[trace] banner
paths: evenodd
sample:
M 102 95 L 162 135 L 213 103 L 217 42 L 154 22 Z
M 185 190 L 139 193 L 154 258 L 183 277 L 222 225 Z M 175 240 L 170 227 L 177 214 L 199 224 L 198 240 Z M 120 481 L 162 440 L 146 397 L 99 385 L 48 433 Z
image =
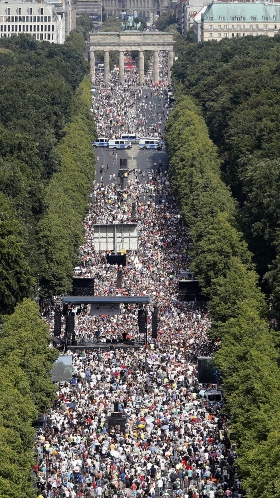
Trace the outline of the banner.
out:
M 91 304 L 91 316 L 107 315 L 111 316 L 118 315 L 120 312 L 120 304 L 113 304 L 106 303 L 102 304 Z

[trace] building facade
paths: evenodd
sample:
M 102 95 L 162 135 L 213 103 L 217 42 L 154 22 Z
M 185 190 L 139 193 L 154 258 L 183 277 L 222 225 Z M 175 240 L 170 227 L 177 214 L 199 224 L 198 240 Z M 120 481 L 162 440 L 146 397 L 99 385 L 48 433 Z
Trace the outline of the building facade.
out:
M 201 19 L 202 15 L 205 11 L 207 8 L 207 6 L 205 6 L 194 16 L 193 29 L 194 38 L 195 42 L 199 42 L 202 41 L 201 38 Z
M 69 36 L 70 32 L 74 29 L 76 28 L 76 11 L 75 4 L 71 1 L 73 0 L 45 0 L 47 4 L 47 5 L 51 5 L 53 6 L 56 13 L 60 16 L 66 17 L 65 18 L 65 37 Z
M 153 24 L 157 19 L 161 15 L 165 12 L 170 11 L 172 7 L 172 0 L 103 0 L 103 6 L 107 15 L 110 16 L 121 17 L 123 13 L 129 14 L 133 14 L 135 18 L 137 17 L 149 23 L 149 24 Z
M 90 0 L 76 0 L 75 7 L 77 17 L 84 14 L 88 15 L 93 22 L 96 26 L 101 26 L 102 22 L 102 1 Z
M 0 37 L 3 38 L 24 33 L 30 35 L 38 41 L 48 41 L 52 43 L 63 44 L 66 37 L 75 26 L 75 13 L 70 0 L 63 2 L 49 0 L 51 1 L 47 3 L 10 1 L 6 2 L 0 2 Z
M 200 12 L 203 7 L 208 5 L 210 3 L 206 0 L 182 0 L 178 6 L 178 23 L 180 27 L 180 30 L 183 35 L 186 35 L 187 33 L 193 25 L 195 16 Z
M 279 33 L 280 27 L 280 5 L 276 3 L 249 3 L 233 2 L 231 3 L 219 2 L 210 4 L 202 13 L 194 18 L 194 27 L 195 41 L 203 41 L 215 40 L 219 41 L 224 38 L 228 38 L 264 35 L 272 37 Z

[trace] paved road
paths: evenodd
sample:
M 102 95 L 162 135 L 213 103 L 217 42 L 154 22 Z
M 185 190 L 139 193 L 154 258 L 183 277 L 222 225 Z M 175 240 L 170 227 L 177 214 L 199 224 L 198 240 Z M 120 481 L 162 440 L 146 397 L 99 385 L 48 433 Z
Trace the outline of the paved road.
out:
M 101 183 L 101 179 L 105 186 L 114 183 L 120 184 L 120 180 L 118 174 L 120 167 L 120 159 L 127 159 L 127 166 L 129 170 L 137 169 L 145 172 L 145 177 L 138 175 L 139 183 L 143 184 L 148 177 L 148 173 L 153 170 L 161 163 L 163 167 L 167 165 L 167 156 L 165 150 L 160 151 L 154 150 L 140 150 L 137 144 L 133 144 L 132 149 L 126 151 L 122 150 L 115 151 L 99 147 L 95 149 L 95 154 L 97 159 L 96 166 L 96 183 Z M 159 92 L 157 96 L 154 90 L 142 89 L 142 95 L 136 99 L 136 104 L 130 112 L 135 113 L 134 120 L 136 124 L 144 118 L 146 129 L 151 131 L 150 136 L 153 136 L 152 128 L 156 122 L 160 127 L 160 133 L 164 136 L 164 125 L 167 114 L 169 110 L 167 95 L 162 96 Z M 131 171 L 128 178 L 124 179 L 124 189 L 127 185 L 128 179 L 135 180 L 135 174 Z M 100 89 L 96 88 L 96 98 L 98 98 L 98 93 Z
M 101 183 L 101 177 L 102 177 L 104 185 L 108 185 L 111 183 L 120 183 L 120 180 L 118 176 L 121 159 L 127 159 L 127 167 L 130 171 L 128 178 L 124 178 L 124 187 L 127 186 L 128 179 L 135 180 L 135 175 L 132 170 L 137 169 L 146 172 L 146 178 L 148 177 L 148 173 L 157 167 L 161 162 L 163 167 L 167 165 L 167 155 L 165 150 L 160 151 L 154 150 L 140 150 L 137 144 L 133 144 L 132 149 L 126 150 L 121 150 L 113 151 L 106 148 L 96 148 L 95 152 L 97 160 L 96 165 L 96 183 Z M 138 180 L 142 185 L 145 181 L 142 175 L 138 175 Z
M 116 99 L 110 99 L 112 92 L 106 89 L 96 87 L 93 97 L 93 111 L 97 121 L 97 126 L 99 137 L 106 136 L 113 139 L 116 135 L 115 120 L 117 115 L 122 123 L 120 126 L 118 136 L 129 131 L 130 134 L 135 134 L 143 136 L 155 136 L 156 133 L 164 134 L 164 123 L 170 109 L 168 102 L 167 92 L 144 89 L 133 87 L 127 90 L 125 94 L 121 93 Z M 112 113 L 117 110 L 117 114 L 112 118 Z M 121 114 L 122 109 L 125 115 Z M 108 130 L 104 132 L 104 127 Z
M 162 151 L 152 150 L 140 150 L 137 144 L 133 144 L 132 149 L 128 150 L 119 150 L 115 151 L 103 148 L 95 148 L 95 154 L 97 159 L 96 166 L 96 183 L 100 184 L 102 180 L 105 186 L 114 183 L 120 184 L 120 180 L 118 174 L 120 167 L 120 159 L 127 159 L 127 166 L 130 171 L 129 177 L 124 179 L 124 188 L 126 188 L 128 180 L 135 180 L 135 175 L 131 170 L 138 170 L 145 171 L 145 177 L 138 175 L 139 183 L 143 184 L 151 171 L 155 169 L 161 163 L 163 167 L 167 165 L 167 155 L 164 149 Z M 151 129 L 155 122 L 160 123 L 160 131 L 164 136 L 164 124 L 169 108 L 166 107 L 167 103 L 167 98 L 160 95 L 155 95 L 155 92 L 147 89 L 143 89 L 141 97 L 137 98 L 135 107 L 136 113 L 135 120 L 138 121 L 144 118 L 146 121 L 146 128 Z M 98 89 L 95 96 L 98 97 Z M 154 135 L 151 132 L 150 136 Z

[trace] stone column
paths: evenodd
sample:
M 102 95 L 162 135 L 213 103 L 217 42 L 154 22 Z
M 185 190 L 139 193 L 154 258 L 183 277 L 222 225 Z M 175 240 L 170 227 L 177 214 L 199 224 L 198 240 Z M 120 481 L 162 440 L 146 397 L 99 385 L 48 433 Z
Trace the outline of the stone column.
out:
M 92 83 L 96 82 L 95 81 L 95 55 L 94 51 L 90 49 L 90 75 Z
M 154 51 L 154 68 L 153 79 L 154 83 L 158 83 L 159 79 L 159 62 L 158 51 Z
M 105 50 L 104 55 L 104 82 L 107 83 L 109 82 L 110 67 L 109 64 L 109 51 L 107 50 Z
M 171 69 L 173 65 L 174 57 L 174 55 L 173 50 L 169 50 L 168 53 L 168 83 L 171 83 Z
M 141 49 L 141 51 L 139 51 L 139 83 L 141 87 L 144 83 L 144 53 Z
M 119 51 L 119 82 L 122 86 L 124 83 L 124 53 L 123 51 Z

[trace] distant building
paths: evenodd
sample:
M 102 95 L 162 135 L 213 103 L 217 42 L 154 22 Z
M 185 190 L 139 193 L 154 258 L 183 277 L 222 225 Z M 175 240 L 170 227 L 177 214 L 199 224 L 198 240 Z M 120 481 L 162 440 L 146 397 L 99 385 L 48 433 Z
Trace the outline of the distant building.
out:
M 140 19 L 152 24 L 157 20 L 157 18 L 165 12 L 169 12 L 172 8 L 173 4 L 172 0 L 107 0 L 103 0 L 103 6 L 105 11 L 108 16 L 113 16 L 121 18 L 124 13 L 128 15 L 132 14 L 134 18 L 138 17 Z
M 179 23 L 182 35 L 185 35 L 193 25 L 195 16 L 201 11 L 202 7 L 209 4 L 209 1 L 205 0 L 182 0 L 179 4 L 178 8 L 179 16 Z
M 230 3 L 222 2 L 212 3 L 205 8 L 199 15 L 194 17 L 194 25 L 195 41 L 221 40 L 223 38 L 228 38 L 264 35 L 272 37 L 279 33 L 280 25 L 280 5 L 276 3 L 262 3 L 252 2 L 248 3 L 234 2 Z
M 47 5 L 51 5 L 54 7 L 55 11 L 57 14 L 65 17 L 65 33 L 66 37 L 69 36 L 70 32 L 76 28 L 76 6 L 77 5 L 73 4 L 72 0 L 45 0 L 47 4 Z
M 3 38 L 23 33 L 31 36 L 38 41 L 48 41 L 52 43 L 62 44 L 65 42 L 66 30 L 66 17 L 67 19 L 67 32 L 71 27 L 71 22 L 67 16 L 65 10 L 65 4 L 63 9 L 62 1 L 57 11 L 53 4 L 49 3 L 22 2 L 16 1 L 0 2 L 0 37 Z
M 201 21 L 202 15 L 206 10 L 208 6 L 206 5 L 194 16 L 193 23 L 194 32 L 193 30 L 194 37 L 194 41 L 196 42 L 198 42 L 202 41 L 201 38 Z
M 101 26 L 102 22 L 102 3 L 101 1 L 91 0 L 76 0 L 75 7 L 77 16 L 80 16 L 84 14 L 88 15 L 93 22 L 98 26 Z

